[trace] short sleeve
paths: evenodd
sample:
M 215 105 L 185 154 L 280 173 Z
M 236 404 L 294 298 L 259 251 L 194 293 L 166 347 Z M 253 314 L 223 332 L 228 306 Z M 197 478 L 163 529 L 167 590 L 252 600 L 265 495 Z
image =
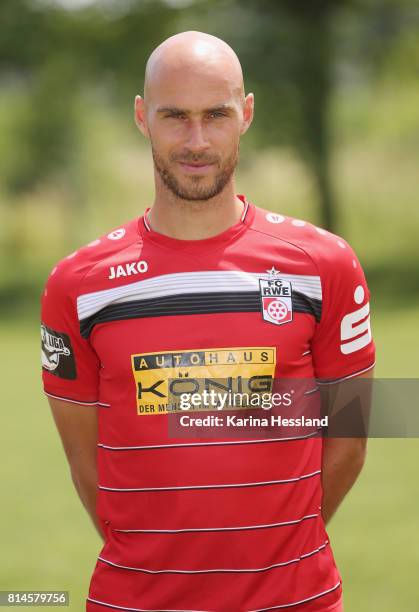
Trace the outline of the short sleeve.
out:
M 312 354 L 315 377 L 321 382 L 332 382 L 358 375 L 373 367 L 375 360 L 375 345 L 372 337 L 370 315 L 370 294 L 360 262 L 349 244 L 342 239 L 333 241 L 334 252 L 323 257 L 319 265 L 322 285 L 322 310 L 321 317 L 312 339 Z
M 88 341 L 82 337 L 80 333 L 76 307 L 76 299 L 77 273 L 69 267 L 69 262 L 65 262 L 54 268 L 46 284 L 41 300 L 41 354 L 43 387 L 46 394 L 56 398 L 88 405 L 96 405 L 98 398 L 99 375 L 100 363 L 98 357 Z

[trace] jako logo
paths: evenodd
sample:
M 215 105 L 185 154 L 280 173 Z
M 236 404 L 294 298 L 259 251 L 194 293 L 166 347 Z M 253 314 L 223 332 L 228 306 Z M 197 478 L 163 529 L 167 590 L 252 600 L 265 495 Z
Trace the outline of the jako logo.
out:
M 109 279 L 112 279 L 134 275 L 141 273 L 145 273 L 148 269 L 148 265 L 146 261 L 140 260 L 141 261 L 115 266 L 111 266 L 109 271 L 110 271 Z

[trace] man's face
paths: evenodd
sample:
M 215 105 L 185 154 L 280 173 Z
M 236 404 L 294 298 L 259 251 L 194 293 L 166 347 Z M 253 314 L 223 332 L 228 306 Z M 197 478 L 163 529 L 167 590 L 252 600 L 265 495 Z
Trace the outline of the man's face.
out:
M 179 198 L 191 201 L 205 201 L 220 193 L 230 180 L 238 161 L 240 136 L 244 129 L 243 113 L 245 105 L 244 99 L 228 80 L 221 75 L 215 75 L 204 70 L 185 73 L 180 70 L 172 73 L 170 79 L 159 78 L 153 85 L 149 96 L 146 100 L 145 113 L 148 135 L 150 139 L 155 167 L 165 186 Z

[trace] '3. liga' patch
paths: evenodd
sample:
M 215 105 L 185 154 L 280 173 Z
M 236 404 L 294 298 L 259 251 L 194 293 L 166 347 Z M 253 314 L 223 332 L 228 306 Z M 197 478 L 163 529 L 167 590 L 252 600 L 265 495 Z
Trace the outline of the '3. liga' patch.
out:
M 71 380 L 76 379 L 76 367 L 73 350 L 69 336 L 64 333 L 58 332 L 42 324 L 41 327 L 41 360 L 43 369 L 58 377 Z

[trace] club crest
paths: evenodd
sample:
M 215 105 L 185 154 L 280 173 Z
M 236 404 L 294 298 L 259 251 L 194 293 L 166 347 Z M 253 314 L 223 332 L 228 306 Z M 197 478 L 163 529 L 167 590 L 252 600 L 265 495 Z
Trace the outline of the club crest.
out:
M 293 321 L 292 298 L 292 290 L 291 283 L 281 278 L 279 272 L 273 267 L 268 271 L 269 275 L 269 279 L 259 279 L 262 310 L 263 319 L 266 321 L 276 325 L 280 325 Z

